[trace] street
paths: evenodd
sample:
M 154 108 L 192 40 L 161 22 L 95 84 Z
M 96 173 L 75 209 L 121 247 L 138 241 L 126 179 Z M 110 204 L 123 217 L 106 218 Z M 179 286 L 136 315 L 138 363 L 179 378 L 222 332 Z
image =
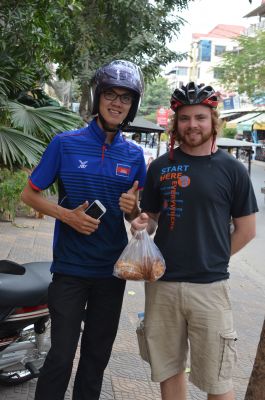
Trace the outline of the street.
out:
M 265 187 L 265 163 L 254 161 L 251 167 L 251 178 L 255 192 L 258 204 L 259 209 L 259 213 L 257 215 L 257 229 L 256 238 L 237 254 L 233 257 L 233 261 L 238 260 L 242 262 L 249 267 L 249 272 L 256 276 L 257 280 L 262 279 L 265 288 L 265 250 L 264 246 L 265 242 L 265 196 L 261 192 L 261 187 Z

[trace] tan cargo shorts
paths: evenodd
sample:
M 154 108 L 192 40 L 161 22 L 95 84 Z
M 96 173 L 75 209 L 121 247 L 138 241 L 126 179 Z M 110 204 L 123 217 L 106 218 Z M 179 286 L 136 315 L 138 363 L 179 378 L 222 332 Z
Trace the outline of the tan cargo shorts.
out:
M 153 283 L 146 283 L 146 298 L 144 327 L 137 332 L 141 356 L 150 363 L 152 380 L 160 383 L 186 369 L 188 356 L 190 354 L 190 381 L 201 390 L 210 394 L 224 394 L 232 389 L 232 372 L 236 359 L 236 344 L 237 336 L 234 330 L 229 288 L 227 280 L 206 284 L 202 284 L 158 281 Z

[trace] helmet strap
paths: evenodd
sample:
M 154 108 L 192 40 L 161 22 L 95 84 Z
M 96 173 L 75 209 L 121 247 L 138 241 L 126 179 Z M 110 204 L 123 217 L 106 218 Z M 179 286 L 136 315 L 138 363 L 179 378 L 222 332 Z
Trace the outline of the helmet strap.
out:
M 102 116 L 100 112 L 98 113 L 98 117 L 103 127 L 104 131 L 114 133 L 115 131 L 115 134 L 121 129 L 122 125 L 122 123 L 116 126 L 118 127 L 114 128 L 111 128 L 107 123 L 103 116 Z
M 216 135 L 215 133 L 212 137 L 211 152 L 211 156 L 213 154 L 214 146 L 215 148 L 216 139 Z
M 170 139 L 170 143 L 169 158 L 172 161 L 174 161 L 174 150 L 175 138 L 173 133 L 171 133 Z

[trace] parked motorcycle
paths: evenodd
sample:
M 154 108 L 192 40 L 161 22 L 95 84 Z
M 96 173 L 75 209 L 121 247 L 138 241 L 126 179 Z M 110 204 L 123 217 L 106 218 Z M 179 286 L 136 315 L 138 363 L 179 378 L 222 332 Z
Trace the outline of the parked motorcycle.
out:
M 49 324 L 50 318 L 47 304 L 48 286 L 51 281 L 50 262 L 33 262 L 20 265 L 14 262 L 6 260 L 0 260 L 0 385 L 14 385 L 22 383 L 38 376 L 50 346 L 49 333 Z

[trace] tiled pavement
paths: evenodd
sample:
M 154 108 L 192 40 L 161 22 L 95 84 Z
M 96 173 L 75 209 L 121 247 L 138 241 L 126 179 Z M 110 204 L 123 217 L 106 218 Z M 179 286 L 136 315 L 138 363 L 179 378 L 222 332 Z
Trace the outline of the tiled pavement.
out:
M 126 289 L 121 320 L 111 359 L 105 373 L 104 382 L 102 391 L 101 400 L 160 400 L 159 386 L 150 381 L 150 375 L 149 366 L 139 358 L 135 331 L 137 323 L 137 313 L 143 310 L 144 298 L 143 284 L 139 282 L 128 282 Z M 241 257 L 240 253 L 233 257 L 231 264 L 231 277 L 230 282 L 232 289 L 235 320 L 239 337 L 238 344 L 238 363 L 234 375 L 234 381 L 237 400 L 243 400 L 256 351 L 258 340 L 264 317 L 265 289 L 265 278 L 253 272 L 250 264 L 246 257 Z M 8 258 L 18 262 L 28 262 L 34 260 L 50 260 L 53 222 L 49 217 L 42 220 L 30 218 L 17 218 L 14 224 L 0 222 L 0 259 Z M 22 385 L 8 388 L 0 387 L 0 400 L 34 400 L 36 379 Z M 196 388 L 189 384 L 189 400 L 202 399 L 206 398 L 205 394 L 200 393 Z M 70 400 L 74 374 L 78 358 L 77 354 L 71 381 L 65 399 Z

